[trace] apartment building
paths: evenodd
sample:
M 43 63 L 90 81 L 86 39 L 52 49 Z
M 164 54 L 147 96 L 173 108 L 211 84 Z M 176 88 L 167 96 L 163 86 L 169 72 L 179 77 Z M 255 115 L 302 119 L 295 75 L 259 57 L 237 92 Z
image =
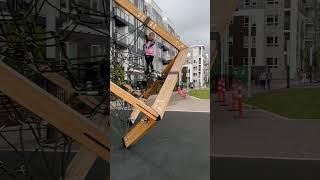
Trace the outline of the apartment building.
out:
M 147 27 L 142 28 L 142 23 L 129 14 L 115 3 L 116 2 L 112 1 L 112 12 L 111 27 L 113 43 L 112 46 L 115 47 L 115 45 L 120 49 L 123 54 L 127 54 L 129 58 L 126 59 L 126 63 L 123 64 L 126 75 L 125 79 L 129 80 L 133 82 L 133 86 L 140 86 L 145 78 L 145 68 L 146 64 L 144 58 L 143 46 L 145 35 L 149 35 L 150 31 Z M 178 35 L 177 34 L 174 29 L 174 26 L 172 22 L 169 18 L 165 18 L 161 9 L 153 0 L 129 0 L 134 4 L 142 11 L 149 16 L 152 20 L 156 22 L 174 35 Z M 163 40 L 158 36 L 156 36 L 156 48 L 156 55 L 153 62 L 154 69 L 158 75 L 161 73 L 165 65 L 174 57 L 177 52 L 172 46 Z M 122 36 L 128 33 L 127 37 Z M 116 37 L 124 37 L 120 39 Z
M 308 38 L 312 32 L 310 27 L 310 16 L 312 15 L 310 2 L 306 0 L 239 0 L 236 12 L 227 25 L 227 30 L 222 37 L 222 55 L 223 63 L 221 63 L 222 74 L 229 74 L 231 68 L 239 66 L 248 66 L 250 60 L 252 67 L 252 72 L 264 71 L 267 67 L 272 73 L 274 79 L 285 79 L 287 75 L 286 70 L 290 66 L 290 78 L 294 79 L 298 78 L 298 73 L 304 66 L 305 51 L 306 47 L 310 46 L 310 41 L 314 38 Z M 257 73 L 252 74 L 257 76 Z
M 98 62 L 107 54 L 106 52 L 110 45 L 109 38 L 110 31 L 109 26 L 109 19 L 104 17 L 104 10 L 102 4 L 103 1 L 108 2 L 107 0 L 92 0 L 88 1 L 80 0 L 47 0 L 52 5 L 49 5 L 46 1 L 42 7 L 42 1 L 18 0 L 0 0 L 0 9 L 3 14 L 7 14 L 6 18 L 11 18 L 9 12 L 10 10 L 15 13 L 24 11 L 31 6 L 35 6 L 35 9 L 40 10 L 39 15 L 36 20 L 37 26 L 45 32 L 54 32 L 63 37 L 67 37 L 64 41 L 64 47 L 58 42 L 59 38 L 52 38 L 46 41 L 46 58 L 50 60 L 62 60 L 67 57 L 70 62 L 72 67 L 78 67 L 73 70 L 78 82 L 96 81 L 99 76 L 96 72 L 83 71 L 88 66 L 98 66 Z M 78 20 L 77 13 L 81 19 L 82 23 L 78 24 Z M 75 10 L 74 6 L 77 6 L 80 11 L 80 13 Z M 49 39 L 52 36 L 48 34 Z M 85 22 L 91 22 L 90 24 Z
M 207 86 L 209 82 L 209 72 L 210 66 L 209 55 L 205 53 L 205 46 L 203 45 L 194 45 L 196 46 L 192 46 L 189 48 L 189 52 L 187 56 L 187 60 L 180 75 L 180 84 L 181 84 L 185 85 L 187 81 L 189 88 L 190 86 L 196 89 L 203 88 L 207 87 Z

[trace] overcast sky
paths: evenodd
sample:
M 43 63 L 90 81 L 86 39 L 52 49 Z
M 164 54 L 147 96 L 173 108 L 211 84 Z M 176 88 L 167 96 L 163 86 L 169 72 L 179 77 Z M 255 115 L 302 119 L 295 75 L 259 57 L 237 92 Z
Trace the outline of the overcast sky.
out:
M 174 24 L 177 32 L 181 37 L 182 41 L 190 45 L 195 45 L 204 44 L 206 47 L 206 51 L 209 52 L 210 32 L 210 0 L 154 0 L 159 6 L 163 11 L 163 15 L 169 17 Z

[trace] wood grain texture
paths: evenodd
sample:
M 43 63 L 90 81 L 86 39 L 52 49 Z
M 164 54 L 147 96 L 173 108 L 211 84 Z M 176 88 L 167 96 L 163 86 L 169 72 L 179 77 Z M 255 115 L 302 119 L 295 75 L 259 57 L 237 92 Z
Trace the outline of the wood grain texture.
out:
M 2 62 L 0 62 L 0 90 L 17 102 L 60 130 L 61 131 L 91 151 L 95 153 L 105 160 L 109 160 L 109 156 L 110 146 L 109 141 L 103 129 L 84 117 L 80 114 L 60 101 L 56 98 L 33 83 Z

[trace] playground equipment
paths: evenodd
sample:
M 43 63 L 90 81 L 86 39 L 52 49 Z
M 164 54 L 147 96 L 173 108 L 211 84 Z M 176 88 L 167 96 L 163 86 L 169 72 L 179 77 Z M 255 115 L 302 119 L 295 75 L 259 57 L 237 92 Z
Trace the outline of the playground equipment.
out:
M 161 120 L 164 114 L 177 81 L 183 65 L 185 62 L 188 53 L 187 46 L 155 22 L 142 12 L 130 2 L 127 0 L 115 0 L 116 3 L 144 24 L 143 25 L 147 27 L 178 50 L 178 52 L 176 56 L 164 70 L 160 79 L 157 80 L 154 84 L 150 86 L 140 98 L 147 100 L 154 91 L 163 83 L 161 90 L 157 96 L 155 101 L 151 107 L 147 105 L 137 98 L 134 97 L 122 90 L 122 89 L 112 82 L 110 82 L 111 86 L 110 91 L 125 101 L 126 101 L 135 107 L 129 118 L 132 124 L 138 116 L 141 111 L 146 116 L 140 120 L 123 138 L 124 147 L 128 148 L 134 144 L 140 139 L 155 125 L 157 121 Z
M 70 41 L 75 32 L 82 33 L 78 26 L 86 27 L 91 34 L 100 36 L 100 40 L 95 42 L 104 44 L 110 36 L 106 31 L 102 31 L 96 27 L 99 23 L 99 28 L 109 28 L 107 21 L 108 15 L 104 13 L 109 11 L 108 5 L 103 1 L 103 11 L 91 12 L 90 16 L 94 19 L 90 22 L 83 19 L 84 14 L 89 12 L 86 6 L 73 2 L 69 4 L 70 13 L 63 10 L 53 0 L 33 1 L 15 1 L 15 4 L 10 4 L 14 1 L 8 1 L 6 12 L 2 12 L 1 24 L 3 28 L 1 32 L 0 87 L 1 94 L 0 109 L 7 119 L 0 118 L 0 129 L 1 147 L 13 153 L 10 163 L 0 158 L 0 179 L 14 178 L 23 179 L 75 179 L 79 180 L 84 179 L 98 157 L 104 161 L 106 166 L 110 156 L 109 125 L 109 98 L 106 77 L 106 73 L 109 63 L 108 52 L 103 52 L 99 54 L 85 57 L 71 57 L 65 50 L 66 42 Z M 56 32 L 54 17 L 60 17 L 66 21 Z M 85 104 L 90 112 L 85 112 L 73 104 Z M 56 135 L 48 139 L 42 134 L 54 130 Z M 45 30 L 39 19 L 46 18 L 47 25 Z M 77 74 L 89 74 L 86 79 L 78 79 Z M 80 150 L 72 157 L 71 152 L 78 148 L 74 146 L 80 146 Z M 62 53 L 60 58 L 55 58 L 55 49 Z M 88 64 L 88 59 L 96 62 Z M 102 76 L 95 74 L 93 72 L 100 72 Z M 16 141 L 9 137 L 16 137 Z M 47 49 L 47 55 L 43 51 Z M 80 64 L 85 61 L 87 64 Z M 91 40 L 89 36 L 86 40 Z M 49 82 L 53 85 L 48 86 Z M 35 162 L 38 158 L 39 162 Z

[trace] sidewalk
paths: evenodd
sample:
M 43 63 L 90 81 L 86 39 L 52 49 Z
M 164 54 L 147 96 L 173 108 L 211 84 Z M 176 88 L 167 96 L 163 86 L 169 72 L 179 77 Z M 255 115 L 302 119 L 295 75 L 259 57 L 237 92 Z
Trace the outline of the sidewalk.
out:
M 226 111 L 216 104 L 211 113 L 211 155 L 241 156 L 246 157 L 277 157 L 300 158 L 305 158 L 320 159 L 320 145 L 319 141 L 320 133 L 320 120 L 292 120 L 280 117 L 259 109 L 245 109 L 243 119 L 239 119 L 237 116 L 237 112 Z

